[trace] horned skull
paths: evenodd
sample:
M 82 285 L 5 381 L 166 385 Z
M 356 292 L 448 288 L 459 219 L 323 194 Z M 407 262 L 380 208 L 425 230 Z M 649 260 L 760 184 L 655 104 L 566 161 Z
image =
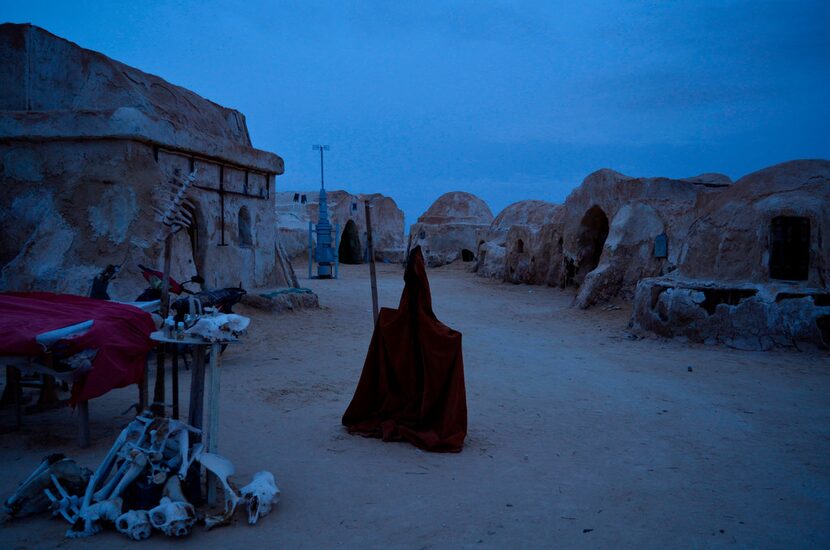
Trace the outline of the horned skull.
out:
M 207 341 L 217 342 L 230 341 L 240 334 L 245 332 L 250 323 L 250 319 L 241 315 L 233 314 L 216 314 L 203 316 L 190 328 L 186 332 L 189 336 L 200 337 Z
M 251 482 L 240 489 L 241 495 L 246 502 L 249 524 L 254 525 L 259 518 L 264 516 L 270 512 L 273 504 L 276 504 L 279 500 L 280 491 L 276 485 L 274 476 L 271 472 L 265 471 L 260 471 L 255 474 Z
M 152 530 L 152 526 L 150 522 L 150 514 L 145 510 L 131 510 L 119 516 L 115 522 L 116 529 L 133 540 L 143 540 L 150 537 Z
M 121 515 L 122 503 L 122 498 L 115 498 L 98 502 L 84 509 L 78 517 L 75 523 L 66 533 L 66 538 L 78 538 L 87 537 L 99 533 L 103 528 L 103 524 L 108 523 L 113 523 Z
M 150 510 L 150 521 L 153 527 L 162 531 L 168 536 L 174 536 L 178 537 L 190 534 L 191 529 L 196 520 L 196 513 L 192 504 L 182 501 L 172 501 L 167 497 L 163 497 L 160 502 L 160 505 Z

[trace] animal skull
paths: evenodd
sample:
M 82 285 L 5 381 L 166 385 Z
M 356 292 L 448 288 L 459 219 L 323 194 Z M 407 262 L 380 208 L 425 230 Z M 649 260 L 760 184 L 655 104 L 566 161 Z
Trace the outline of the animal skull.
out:
M 82 511 L 75 523 L 66 533 L 66 538 L 78 538 L 87 537 L 99 533 L 103 528 L 103 523 L 113 523 L 121 515 L 122 503 L 122 499 L 118 498 L 102 501 L 94 504 Z
M 173 502 L 167 497 L 163 497 L 160 502 L 160 505 L 150 510 L 150 521 L 153 527 L 162 531 L 168 536 L 174 536 L 178 537 L 190 534 L 191 528 L 196 520 L 196 513 L 194 508 L 191 503 L 180 501 Z
M 241 315 L 233 314 L 219 314 L 215 315 L 207 315 L 200 317 L 198 321 L 185 332 L 189 335 L 202 338 L 208 341 L 216 342 L 233 340 L 237 336 L 245 331 L 250 323 L 250 319 Z
M 278 503 L 280 493 L 272 473 L 267 471 L 261 471 L 256 473 L 250 483 L 240 489 L 241 495 L 246 502 L 249 524 L 254 525 L 260 517 L 263 517 L 271 511 L 272 505 Z
M 152 530 L 152 526 L 150 522 L 150 514 L 145 510 L 131 510 L 121 515 L 116 519 L 115 524 L 117 530 L 133 540 L 143 540 L 150 537 Z

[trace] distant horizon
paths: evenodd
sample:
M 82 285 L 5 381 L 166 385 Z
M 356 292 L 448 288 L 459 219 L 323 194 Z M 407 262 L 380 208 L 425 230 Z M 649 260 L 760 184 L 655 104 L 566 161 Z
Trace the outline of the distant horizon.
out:
M 310 146 L 326 142 L 326 184 L 357 194 L 377 192 L 392 197 L 404 212 L 406 229 L 444 192 L 465 191 L 484 199 L 495 215 L 512 202 L 531 199 L 560 203 L 589 174 L 603 167 L 636 177 L 684 178 L 715 171 L 733 179 L 791 159 L 830 158 L 830 106 L 825 97 L 830 85 L 830 36 L 822 26 L 830 17 L 830 4 L 815 0 L 788 2 L 709 1 L 665 4 L 594 1 L 574 5 L 567 2 L 486 3 L 426 1 L 415 6 L 377 2 L 320 4 L 251 1 L 233 6 L 217 1 L 171 0 L 153 3 L 35 0 L 26 3 L 0 0 L 5 21 L 37 25 L 56 35 L 185 88 L 245 115 L 253 146 L 282 156 L 286 173 L 276 179 L 278 190 L 319 189 L 319 156 Z

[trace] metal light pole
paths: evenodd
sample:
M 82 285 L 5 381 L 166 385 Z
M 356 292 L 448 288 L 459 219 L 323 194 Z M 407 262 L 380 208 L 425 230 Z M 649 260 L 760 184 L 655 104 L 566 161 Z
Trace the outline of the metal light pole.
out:
M 321 189 L 324 189 L 324 151 L 330 150 L 329 145 L 315 144 L 317 145 L 313 145 L 313 150 L 319 150 L 320 152 L 321 181 Z
M 319 195 L 319 216 L 316 230 L 312 230 L 312 222 L 309 220 L 309 279 L 312 275 L 312 231 L 317 233 L 317 245 L 314 249 L 314 257 L 318 265 L 318 278 L 332 278 L 332 264 L 334 264 L 334 278 L 338 277 L 338 260 L 336 246 L 332 248 L 332 226 L 328 219 L 327 198 L 324 186 L 324 152 L 330 149 L 328 145 L 313 145 L 313 150 L 320 150 L 321 178 L 321 187 Z M 334 232 L 339 235 L 339 226 Z

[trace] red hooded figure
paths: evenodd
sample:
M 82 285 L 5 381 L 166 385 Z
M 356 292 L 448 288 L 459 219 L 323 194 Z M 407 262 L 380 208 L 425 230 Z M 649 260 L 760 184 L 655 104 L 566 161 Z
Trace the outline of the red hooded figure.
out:
M 432 310 L 430 290 L 420 246 L 411 251 L 404 276 L 405 284 L 398 309 L 382 308 L 379 314 L 360 379 L 353 398 L 341 421 L 351 433 L 381 438 L 385 441 L 408 441 L 424 450 L 457 452 L 462 449 L 467 429 L 467 414 L 462 351 L 462 334 L 439 322 Z

